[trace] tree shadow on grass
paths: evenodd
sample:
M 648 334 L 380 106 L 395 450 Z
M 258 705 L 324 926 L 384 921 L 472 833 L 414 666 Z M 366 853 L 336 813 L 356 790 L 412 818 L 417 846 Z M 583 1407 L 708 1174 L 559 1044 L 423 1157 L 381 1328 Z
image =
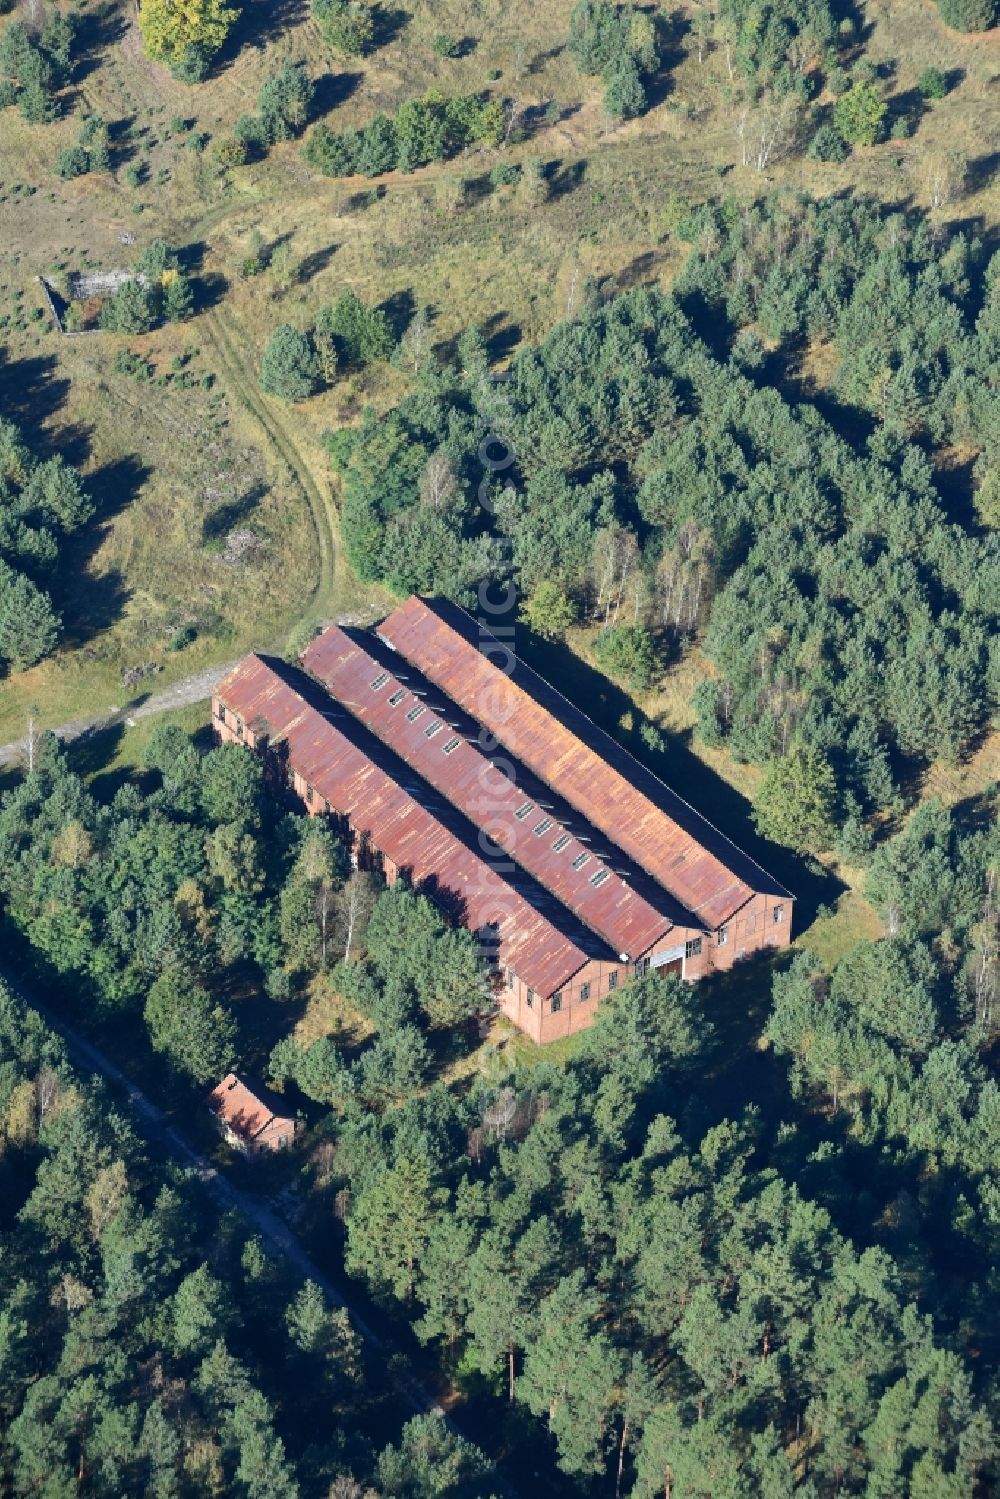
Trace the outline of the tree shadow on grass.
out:
M 22 778 L 23 770 L 21 765 L 6 763 L 0 765 L 0 799 L 15 788 Z
M 546 165 L 545 174 L 549 187 L 549 196 L 551 200 L 556 200 L 568 194 L 581 185 L 585 178 L 588 164 L 585 160 L 578 160 L 565 165 L 560 160 Z
M 354 93 L 363 80 L 363 74 L 356 72 L 325 73 L 314 81 L 308 121 L 312 123 L 322 118 L 347 101 Z
M 89 453 L 89 432 L 83 427 L 65 426 L 52 433 L 46 432 L 44 424 L 62 408 L 69 394 L 70 381 L 60 373 L 57 357 L 49 353 L 17 359 L 6 359 L 0 351 L 0 412 L 20 427 L 25 440 L 35 455 L 46 458 L 58 453 L 74 464 L 82 462 Z
M 970 191 L 976 192 L 990 185 L 994 180 L 1000 167 L 1000 150 L 993 150 L 969 159 L 966 170 L 966 181 Z
M 622 292 L 641 284 L 647 284 L 656 274 L 667 258 L 666 253 L 656 250 L 644 252 L 637 256 L 614 277 L 614 285 Z
M 78 87 L 99 67 L 110 48 L 123 39 L 128 29 L 128 21 L 125 11 L 109 5 L 99 5 L 92 10 L 82 9 L 75 12 L 77 18 L 74 39 L 74 50 L 77 56 L 71 70 L 71 84 Z
M 248 5 L 237 11 L 237 20 L 218 53 L 213 57 L 209 81 L 227 71 L 245 49 L 252 48 L 262 53 L 273 43 L 286 36 L 292 27 L 308 18 L 309 10 L 308 0 L 271 0 L 271 4 L 256 4 Z
M 487 318 L 480 327 L 487 346 L 488 355 L 491 362 L 495 363 L 510 356 L 521 343 L 523 335 L 521 326 L 509 320 L 509 314 L 503 311 L 498 311 Z
M 394 293 L 380 304 L 380 309 L 387 317 L 394 338 L 398 341 L 416 315 L 416 302 L 411 288 L 404 288 Z
M 527 64 L 525 71 L 529 76 L 539 73 L 550 62 L 564 54 L 565 46 L 561 44 L 554 47 L 542 50 L 533 56 Z
M 644 77 L 643 82 L 647 103 L 647 112 L 663 104 L 673 92 L 674 87 L 673 70 L 684 58 L 683 40 L 690 28 L 690 22 L 679 12 L 675 12 L 669 22 L 660 13 L 654 13 L 653 20 L 656 28 L 659 51 L 659 64 L 654 73 Z
M 105 539 L 109 521 L 129 504 L 151 471 L 132 456 L 126 456 L 105 465 L 87 477 L 87 488 L 95 503 L 95 515 L 81 531 L 67 537 L 61 548 L 59 566 L 50 587 L 52 598 L 65 623 L 63 648 L 77 648 L 108 628 L 119 619 L 129 595 L 122 575 L 116 568 L 97 576 L 89 570 L 93 558 Z
M 374 25 L 372 49 L 376 50 L 387 45 L 398 38 L 411 19 L 410 11 L 397 7 L 381 4 L 374 7 L 372 18 Z
M 67 744 L 66 753 L 71 771 L 92 781 L 91 789 L 99 793 L 102 800 L 110 800 L 121 785 L 131 778 L 130 768 L 124 766 L 113 772 L 107 772 L 106 768 L 117 753 L 125 737 L 126 729 L 124 722 L 117 718 L 111 723 L 85 732 Z
M 312 252 L 304 257 L 299 264 L 296 279 L 300 285 L 306 284 L 328 267 L 340 246 L 336 243 L 331 243 Z
M 230 500 L 224 501 L 204 517 L 202 524 L 202 534 L 204 541 L 222 537 L 253 512 L 268 494 L 268 486 L 260 480 L 248 487 L 245 493 Z

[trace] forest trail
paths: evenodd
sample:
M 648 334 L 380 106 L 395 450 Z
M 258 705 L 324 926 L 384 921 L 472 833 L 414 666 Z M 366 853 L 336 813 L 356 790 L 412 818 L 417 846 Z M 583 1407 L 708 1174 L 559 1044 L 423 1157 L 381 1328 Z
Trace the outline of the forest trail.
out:
M 346 1311 L 357 1334 L 372 1353 L 377 1354 L 403 1401 L 417 1414 L 439 1413 L 454 1433 L 468 1441 L 457 1422 L 443 1410 L 433 1392 L 399 1367 L 399 1359 L 392 1358 L 393 1348 L 316 1265 L 286 1222 L 260 1199 L 237 1186 L 194 1147 L 164 1112 L 102 1051 L 42 1003 L 11 974 L 0 967 L 0 977 L 65 1041 L 72 1064 L 83 1074 L 97 1074 L 124 1093 L 148 1142 L 163 1154 L 190 1168 L 223 1211 L 236 1211 L 259 1231 L 262 1237 L 306 1278 L 316 1283 L 332 1305 Z M 507 1499 L 518 1499 L 518 1493 L 499 1474 L 493 1478 L 499 1492 Z
M 301 454 L 285 424 L 277 412 L 276 405 L 260 393 L 255 382 L 246 378 L 242 362 L 232 338 L 232 330 L 219 308 L 213 308 L 202 314 L 202 321 L 208 332 L 230 388 L 261 429 L 303 493 L 313 522 L 318 553 L 319 569 L 313 605 L 320 610 L 331 595 L 334 576 L 334 540 L 329 501 Z
M 204 669 L 144 699 L 135 700 L 120 707 L 111 707 L 103 714 L 68 722 L 54 729 L 55 736 L 66 743 L 130 720 L 136 720 L 200 702 L 210 697 L 216 685 L 238 662 L 229 662 Z M 24 758 L 26 740 L 20 739 L 0 746 L 0 767 L 17 763 Z

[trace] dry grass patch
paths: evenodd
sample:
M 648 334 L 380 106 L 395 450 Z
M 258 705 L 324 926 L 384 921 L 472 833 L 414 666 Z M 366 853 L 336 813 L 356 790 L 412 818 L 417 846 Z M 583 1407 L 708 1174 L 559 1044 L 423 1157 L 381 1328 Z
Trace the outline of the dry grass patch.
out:
M 861 941 L 874 940 L 885 934 L 877 913 L 861 893 L 862 872 L 838 867 L 837 872 L 841 878 L 850 881 L 849 888 L 841 895 L 832 914 L 818 919 L 804 932 L 796 937 L 794 945 L 812 953 L 826 972 L 831 972 L 838 962 Z
M 316 1041 L 326 1036 L 332 1036 L 339 1044 L 352 1049 L 359 1046 L 375 1033 L 375 1026 L 347 998 L 335 990 L 328 976 L 320 974 L 313 978 L 308 988 L 308 1003 L 293 1032 L 296 1041 L 305 1050 Z

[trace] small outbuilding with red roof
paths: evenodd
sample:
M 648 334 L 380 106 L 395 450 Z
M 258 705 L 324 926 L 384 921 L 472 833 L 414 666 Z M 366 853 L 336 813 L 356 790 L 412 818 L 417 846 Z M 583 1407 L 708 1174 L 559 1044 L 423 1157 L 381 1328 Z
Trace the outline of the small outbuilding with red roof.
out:
M 249 1156 L 286 1148 L 293 1143 L 297 1121 L 277 1112 L 277 1103 L 262 1090 L 252 1088 L 231 1072 L 212 1090 L 207 1102 L 227 1143 Z

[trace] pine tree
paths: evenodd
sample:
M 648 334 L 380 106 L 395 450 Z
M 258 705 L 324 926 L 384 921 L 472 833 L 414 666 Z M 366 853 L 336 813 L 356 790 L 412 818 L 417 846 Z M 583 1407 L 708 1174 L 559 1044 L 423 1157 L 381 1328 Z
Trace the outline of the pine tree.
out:
M 406 1154 L 393 1164 L 380 1167 L 363 1189 L 348 1218 L 345 1263 L 351 1274 L 363 1274 L 376 1291 L 389 1291 L 402 1301 L 412 1298 L 419 1267 L 426 1245 L 438 1192 L 433 1188 L 429 1164 L 423 1155 Z
M 823 755 L 811 746 L 798 746 L 785 758 L 772 762 L 759 786 L 754 805 L 754 819 L 760 833 L 775 842 L 784 844 L 801 852 L 817 852 L 832 845 L 836 831 L 835 815 L 836 783 L 832 769 Z

